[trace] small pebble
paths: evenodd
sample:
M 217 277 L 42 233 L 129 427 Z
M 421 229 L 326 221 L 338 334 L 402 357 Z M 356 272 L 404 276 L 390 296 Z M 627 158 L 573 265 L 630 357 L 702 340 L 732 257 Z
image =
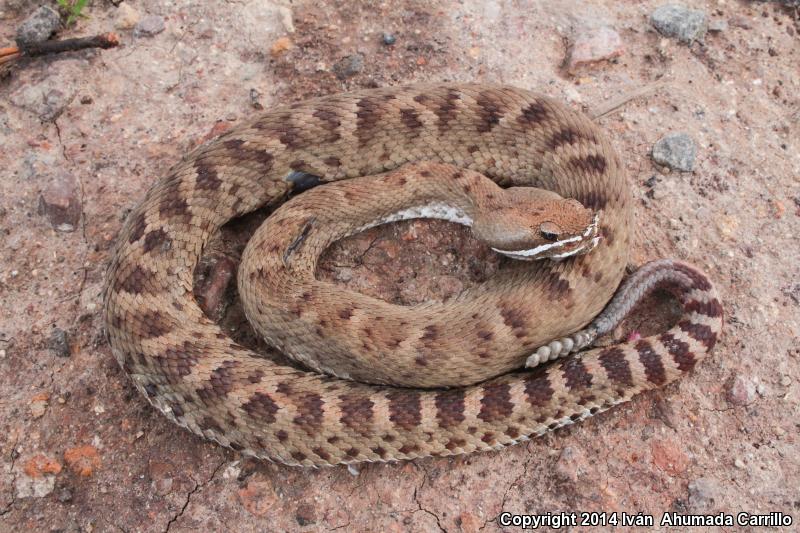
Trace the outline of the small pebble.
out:
M 288 7 L 284 6 L 279 6 L 278 9 L 283 27 L 290 34 L 295 32 L 295 27 L 293 21 L 293 14 L 292 10 Z
M 115 29 L 126 30 L 132 29 L 140 22 L 141 14 L 136 9 L 126 2 L 122 2 L 117 7 L 116 16 L 114 22 Z
M 620 56 L 624 53 L 624 46 L 621 38 L 617 32 L 610 27 L 602 27 L 580 30 L 574 37 L 567 63 L 567 71 L 573 71 L 580 67 L 608 60 Z
M 669 167 L 671 169 L 686 172 L 691 172 L 694 164 L 697 149 L 694 141 L 688 134 L 682 133 L 674 133 L 666 136 L 656 142 L 652 150 L 652 158 L 657 164 Z
M 698 478 L 688 483 L 688 502 L 689 510 L 695 513 L 706 513 L 711 512 L 714 508 L 715 502 L 719 499 L 720 491 L 718 486 L 713 480 L 706 478 Z
M 360 53 L 356 53 L 345 57 L 338 61 L 333 67 L 333 71 L 339 79 L 343 79 L 354 76 L 363 70 L 364 66 L 364 55 Z
M 134 35 L 138 37 L 152 37 L 164 31 L 165 27 L 165 21 L 163 17 L 156 15 L 147 15 L 136 24 L 134 31 Z
M 249 93 L 250 101 L 252 107 L 257 110 L 263 110 L 264 108 L 260 101 L 262 95 L 257 89 L 251 88 Z
M 59 502 L 64 503 L 68 503 L 72 501 L 73 495 L 70 490 L 65 488 L 58 491 L 57 498 Z
M 737 374 L 729 383 L 727 389 L 727 399 L 730 404 L 737 406 L 742 406 L 750 404 L 755 400 L 756 388 L 753 382 L 745 377 Z
M 49 394 L 44 393 L 34 396 L 29 405 L 30 413 L 33 418 L 38 418 L 42 417 L 45 413 L 49 404 Z
M 61 20 L 59 14 L 53 9 L 47 6 L 42 6 L 33 12 L 17 29 L 16 40 L 17 44 L 20 48 L 45 41 L 61 26 Z
M 734 465 L 736 468 L 743 469 L 745 468 L 745 464 L 740 458 L 736 458 L 734 462 Z
M 70 357 L 71 353 L 68 336 L 67 332 L 59 328 L 53 329 L 53 331 L 48 342 L 48 347 L 53 351 L 56 356 L 66 358 Z
M 274 57 L 278 57 L 285 52 L 291 49 L 293 45 L 291 39 L 285 36 L 279 38 L 274 42 L 270 48 L 270 54 Z
M 724 32 L 728 30 L 728 24 L 726 20 L 722 19 L 715 19 L 710 21 L 708 27 L 708 31 L 714 33 Z
M 681 4 L 666 4 L 656 9 L 651 15 L 650 22 L 663 35 L 676 38 L 680 41 L 689 44 L 694 41 L 702 39 L 707 29 L 707 19 L 706 15 L 703 11 L 690 9 Z
M 390 33 L 384 32 L 381 37 L 382 41 L 383 44 L 389 46 L 394 45 L 396 42 L 396 37 L 394 34 Z
M 67 173 L 61 172 L 54 179 L 40 194 L 39 203 L 39 213 L 49 220 L 54 229 L 63 232 L 71 232 L 75 230 L 80 220 L 82 213 L 82 208 L 79 195 L 79 186 L 73 177 Z

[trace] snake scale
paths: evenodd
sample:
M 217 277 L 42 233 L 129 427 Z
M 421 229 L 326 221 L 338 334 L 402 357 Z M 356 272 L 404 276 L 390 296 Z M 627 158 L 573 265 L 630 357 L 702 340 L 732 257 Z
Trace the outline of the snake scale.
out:
M 619 158 L 595 123 L 551 99 L 512 87 L 469 84 L 440 84 L 368 90 L 329 96 L 280 107 L 249 120 L 189 154 L 152 187 L 126 220 L 110 264 L 104 294 L 105 327 L 114 356 L 145 397 L 171 420 L 197 434 L 244 453 L 292 465 L 315 466 L 451 455 L 501 448 L 579 420 L 672 381 L 693 368 L 714 346 L 722 329 L 722 309 L 713 287 L 701 270 L 671 259 L 649 263 L 632 275 L 617 292 L 630 245 L 631 197 Z M 683 315 L 673 327 L 659 335 L 584 351 L 531 370 L 516 370 L 472 386 L 444 389 L 418 389 L 364 384 L 278 365 L 237 344 L 203 314 L 192 296 L 193 271 L 209 238 L 227 221 L 320 183 L 381 173 L 420 161 L 449 164 L 483 174 L 504 186 L 532 186 L 548 189 L 600 213 L 599 243 L 592 252 L 562 260 L 527 263 L 541 286 L 537 313 L 517 307 L 512 293 L 488 311 L 468 340 L 478 348 L 487 335 L 522 334 L 531 325 L 550 320 L 554 338 L 590 325 L 577 338 L 590 340 L 609 331 L 644 294 L 659 286 L 671 289 L 683 306 Z M 299 300 L 294 304 L 318 307 L 337 303 Z M 547 348 L 533 355 L 533 364 L 547 358 Z M 421 340 L 425 329 L 404 334 Z M 343 320 L 359 315 L 355 308 Z

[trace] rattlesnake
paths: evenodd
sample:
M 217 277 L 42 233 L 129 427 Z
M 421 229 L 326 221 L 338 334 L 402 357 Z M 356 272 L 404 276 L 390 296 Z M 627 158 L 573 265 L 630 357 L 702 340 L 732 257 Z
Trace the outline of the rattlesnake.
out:
M 250 455 L 294 465 L 315 466 L 459 454 L 499 448 L 568 424 L 627 400 L 639 392 L 666 384 L 690 369 L 714 346 L 722 328 L 722 309 L 712 285 L 698 269 L 670 259 L 649 264 L 635 273 L 601 314 L 622 278 L 630 241 L 631 199 L 619 158 L 598 128 L 587 118 L 547 98 L 509 87 L 468 84 L 444 84 L 369 90 L 325 97 L 281 107 L 255 118 L 195 150 L 152 187 L 126 221 L 110 264 L 104 295 L 106 327 L 113 354 L 140 391 L 170 419 L 193 432 Z M 192 296 L 193 271 L 208 240 L 226 221 L 318 183 L 381 173 L 418 161 L 443 162 L 479 172 L 502 184 L 547 188 L 600 213 L 600 243 L 592 252 L 558 262 L 542 261 L 528 265 L 542 282 L 541 310 L 534 316 L 514 307 L 513 296 L 487 315 L 484 326 L 493 333 L 524 332 L 532 323 L 551 320 L 556 331 L 573 311 L 588 317 L 572 325 L 573 331 L 598 314 L 580 338 L 591 339 L 610 330 L 641 296 L 655 286 L 670 286 L 683 304 L 684 314 L 674 327 L 660 335 L 582 352 L 545 367 L 512 372 L 470 387 L 429 390 L 362 384 L 278 365 L 236 344 L 202 313 Z M 548 356 L 547 346 L 532 356 L 532 364 Z M 411 331 L 406 334 L 421 339 L 426 331 Z M 313 302 L 314 306 L 336 305 L 332 302 Z
M 326 184 L 299 195 L 275 211 L 251 237 L 238 270 L 239 292 L 249 322 L 273 347 L 317 371 L 361 382 L 425 388 L 474 384 L 521 367 L 533 349 L 572 332 L 593 318 L 582 308 L 569 310 L 570 300 L 554 305 L 546 319 L 524 320 L 542 313 L 541 303 L 552 292 L 541 281 L 542 271 L 521 260 L 497 273 L 493 278 L 447 302 L 430 302 L 410 307 L 396 305 L 315 279 L 317 261 L 324 250 L 336 240 L 387 221 L 424 216 L 449 220 L 470 226 L 476 237 L 503 255 L 530 260 L 559 259 L 590 252 L 598 241 L 598 216 L 573 199 L 565 199 L 552 192 L 532 187 L 501 188 L 480 173 L 450 165 L 424 163 L 408 164 L 382 176 L 368 176 Z M 506 327 L 502 312 L 509 318 L 512 308 L 517 320 L 516 327 Z

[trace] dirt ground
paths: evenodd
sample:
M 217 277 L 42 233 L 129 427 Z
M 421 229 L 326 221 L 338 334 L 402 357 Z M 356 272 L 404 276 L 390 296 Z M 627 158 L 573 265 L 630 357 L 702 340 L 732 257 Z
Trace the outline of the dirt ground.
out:
M 259 1 L 202 2 L 133 0 L 127 8 L 96 0 L 62 37 L 117 31 L 123 43 L 117 50 L 79 52 L 26 61 L 0 83 L 0 517 L 3 531 L 290 531 L 494 531 L 502 512 L 537 514 L 565 511 L 644 512 L 659 521 L 662 513 L 784 512 L 800 520 L 800 143 L 800 23 L 795 9 L 778 4 L 717 0 L 686 2 L 707 14 L 713 31 L 691 46 L 656 33 L 648 18 L 661 2 L 493 0 L 366 2 L 299 1 L 282 4 Z M 462 457 L 364 466 L 356 476 L 344 468 L 303 470 L 255 461 L 203 441 L 172 425 L 140 397 L 112 358 L 103 334 L 100 291 L 110 248 L 126 214 L 164 170 L 194 146 L 256 111 L 257 107 L 355 88 L 447 80 L 500 82 L 538 90 L 590 111 L 642 88 L 663 82 L 662 87 L 597 119 L 623 155 L 637 206 L 633 264 L 671 255 L 704 267 L 718 286 L 726 311 L 726 330 L 712 357 L 680 382 L 574 426 L 502 451 Z M 491 274 L 498 261 L 457 226 L 416 221 L 377 229 L 349 240 L 330 252 L 321 274 L 392 301 L 408 303 L 451 295 Z M 614 29 L 622 39 L 618 57 L 569 72 L 562 66 L 572 43 L 600 26 Z M 655 141 L 672 132 L 687 132 L 698 145 L 693 173 L 658 169 L 649 155 Z M 15 29 L 36 4 L 16 1 L 0 7 L 0 45 L 13 42 Z M 243 340 L 249 335 L 230 293 L 216 310 Z M 235 238 L 204 263 L 209 271 L 240 248 Z M 148 31 L 125 29 L 136 15 L 155 16 Z M 73 232 L 63 225 L 78 213 Z M 252 219 L 229 230 L 251 227 Z

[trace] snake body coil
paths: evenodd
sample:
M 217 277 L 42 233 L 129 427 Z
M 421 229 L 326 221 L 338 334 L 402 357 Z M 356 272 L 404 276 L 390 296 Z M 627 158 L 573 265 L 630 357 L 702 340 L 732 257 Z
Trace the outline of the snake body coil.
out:
M 371 90 L 331 96 L 278 108 L 240 126 L 194 151 L 154 185 L 127 219 L 109 269 L 105 291 L 106 326 L 113 354 L 143 394 L 170 419 L 195 433 L 251 455 L 290 464 L 312 466 L 450 455 L 499 448 L 568 424 L 631 398 L 636 393 L 670 382 L 692 368 L 714 345 L 722 327 L 722 310 L 711 284 L 699 270 L 674 260 L 654 263 L 633 279 L 602 313 L 622 278 L 630 241 L 631 199 L 619 158 L 593 122 L 549 99 L 519 89 L 497 86 L 450 84 Z M 544 368 L 508 374 L 474 386 L 444 390 L 424 390 L 360 384 L 280 366 L 236 344 L 202 313 L 192 296 L 193 271 L 208 240 L 225 222 L 308 186 L 308 175 L 331 181 L 385 172 L 418 160 L 445 163 L 479 172 L 504 185 L 534 186 L 552 190 L 600 213 L 600 244 L 591 253 L 557 262 L 544 261 L 527 266 L 539 282 L 538 313 L 520 305 L 512 289 L 481 317 L 481 325 L 464 340 L 477 346 L 499 336 L 523 335 L 533 325 L 558 337 L 575 331 L 597 316 L 588 328 L 595 333 L 605 333 L 645 291 L 667 284 L 683 303 L 684 315 L 674 327 L 660 335 L 581 353 Z M 421 340 L 427 334 L 423 323 L 404 334 Z M 316 302 L 312 305 L 336 307 L 337 302 Z M 304 304 L 302 297 L 295 303 L 302 314 Z

